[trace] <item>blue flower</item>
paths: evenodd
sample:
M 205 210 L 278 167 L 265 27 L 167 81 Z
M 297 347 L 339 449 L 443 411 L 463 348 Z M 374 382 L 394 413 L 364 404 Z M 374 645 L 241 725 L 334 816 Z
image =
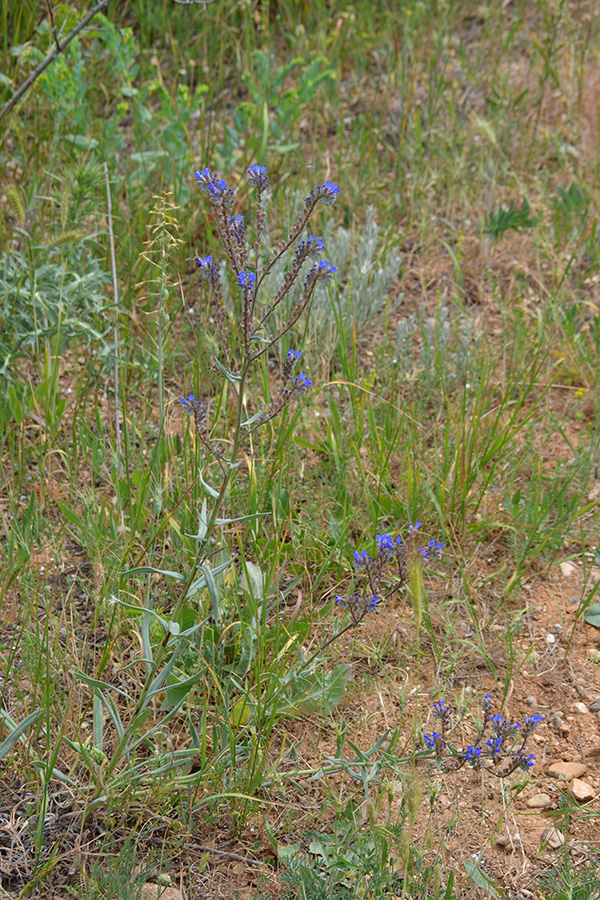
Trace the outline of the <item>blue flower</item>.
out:
M 287 358 L 291 360 L 295 361 L 301 358 L 303 356 L 302 355 L 301 351 L 297 351 L 293 349 L 290 349 L 287 353 Z
M 301 372 L 291 380 L 294 385 L 294 389 L 295 393 L 300 394 L 304 394 L 312 386 L 312 382 L 305 373 Z
M 309 235 L 306 244 L 309 256 L 315 256 L 317 257 L 326 250 L 324 241 L 322 237 L 317 238 L 313 235 Z
M 476 748 L 472 746 L 474 745 L 469 745 L 463 752 L 466 760 L 475 761 L 481 757 L 481 748 Z
M 346 605 L 347 601 L 345 597 L 336 594 L 334 600 L 335 598 L 335 603 L 341 606 Z
M 239 243 L 243 242 L 245 235 L 245 227 L 243 215 L 234 215 L 229 218 L 229 226 L 233 235 Z
M 543 721 L 543 717 L 538 714 L 533 714 L 525 719 L 525 725 L 533 726 Z
M 203 258 L 198 256 L 195 261 L 197 266 L 199 267 L 202 275 L 208 275 L 213 264 L 213 259 L 212 255 Z
M 376 536 L 376 540 L 378 544 L 380 549 L 394 549 L 394 542 L 392 534 L 381 534 Z
M 357 568 L 363 568 L 367 564 L 370 559 L 369 555 L 366 550 L 360 551 L 360 552 L 355 550 L 353 553 L 354 562 Z
M 434 732 L 430 735 L 426 733 L 423 737 L 423 740 L 427 747 L 431 749 L 435 748 L 436 742 L 440 740 L 441 736 L 438 732 Z
M 368 607 L 369 608 L 373 610 L 379 609 L 378 608 L 380 600 L 381 602 L 381 598 L 378 594 L 374 594 L 369 602 Z
M 255 188 L 261 193 L 269 184 L 269 177 L 267 174 L 267 167 L 254 164 L 249 167 L 247 172 L 251 186 Z
M 326 181 L 324 185 L 318 185 L 315 191 L 325 206 L 333 205 L 337 196 L 340 192 L 339 187 L 334 183 L 330 181 Z
M 253 288 L 256 280 L 256 275 L 253 273 L 240 272 L 238 275 L 238 283 L 244 290 L 249 291 Z
M 204 168 L 203 170 L 194 172 L 194 177 L 197 179 L 199 188 L 202 192 L 206 193 L 210 192 L 210 186 L 212 182 L 211 168 Z
M 442 698 L 442 700 L 433 704 L 433 709 L 435 717 L 441 718 L 450 714 L 451 710 L 446 706 L 446 702 Z
M 413 526 L 413 522 L 409 522 L 409 529 L 415 530 L 419 529 L 422 525 L 422 523 L 418 521 L 417 520 Z
M 201 399 L 192 393 L 179 399 L 179 401 L 182 405 L 186 415 L 190 416 L 194 415 L 200 421 L 204 420 L 206 416 L 206 410 L 202 403 Z

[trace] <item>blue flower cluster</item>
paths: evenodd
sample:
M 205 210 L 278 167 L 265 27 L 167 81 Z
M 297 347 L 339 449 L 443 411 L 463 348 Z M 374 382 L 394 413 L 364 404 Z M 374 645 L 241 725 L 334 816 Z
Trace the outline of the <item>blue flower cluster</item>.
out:
M 256 280 L 256 275 L 251 272 L 239 272 L 238 277 L 238 284 L 243 290 L 247 291 L 251 291 L 254 287 Z
M 257 189 L 259 193 L 265 190 L 269 184 L 269 177 L 267 173 L 267 167 L 255 164 L 250 166 L 247 172 L 251 186 Z
M 353 550 L 353 560 L 355 571 L 365 575 L 367 584 L 365 590 L 358 590 L 348 595 L 336 594 L 335 601 L 338 606 L 349 610 L 355 624 L 359 623 L 369 611 L 377 611 L 382 603 L 408 582 L 410 565 L 413 560 L 427 561 L 432 558 L 440 558 L 443 547 L 443 543 L 431 541 L 433 553 L 418 544 L 418 531 L 421 526 L 420 522 L 409 523 L 405 537 L 388 533 L 376 535 L 376 550 L 373 556 L 366 550 Z
M 538 724 L 543 721 L 542 716 L 535 714 L 527 717 L 522 724 L 518 722 L 511 723 L 503 713 L 491 714 L 492 698 L 489 692 L 482 702 L 483 720 L 475 742 L 460 750 L 451 746 L 448 739 L 451 729 L 452 711 L 443 700 L 433 704 L 433 714 L 440 722 L 440 731 L 423 735 L 423 743 L 427 749 L 435 751 L 436 763 L 442 771 L 455 771 L 467 764 L 474 768 L 484 768 L 499 777 L 505 777 L 518 769 L 528 771 L 534 764 L 535 759 L 533 754 L 527 752 L 527 741 Z M 492 730 L 492 735 L 483 742 L 487 729 Z
M 241 347 L 240 372 L 228 371 L 218 360 L 212 368 L 232 380 L 239 379 L 244 367 L 260 358 L 295 326 L 311 302 L 317 283 L 329 281 L 337 272 L 336 266 L 323 257 L 326 250 L 324 239 L 310 233 L 306 234 L 308 223 L 318 204 L 332 206 L 340 192 L 338 186 L 330 181 L 317 185 L 306 198 L 304 205 L 286 237 L 270 252 L 260 253 L 266 218 L 265 193 L 269 187 L 269 176 L 266 165 L 253 164 L 247 170 L 248 182 L 256 191 L 256 211 L 251 245 L 246 238 L 247 226 L 243 215 L 236 211 L 234 190 L 208 166 L 193 173 L 200 191 L 208 196 L 213 205 L 213 216 L 217 233 L 241 291 L 240 340 L 232 340 L 229 331 L 232 321 L 225 308 L 223 286 L 221 282 L 220 267 L 211 255 L 196 257 L 196 263 L 201 278 L 208 282 L 211 292 L 211 305 L 221 342 L 221 351 L 226 362 Z M 306 373 L 293 371 L 302 354 L 290 350 L 284 362 L 281 383 L 266 409 L 258 411 L 243 424 L 253 430 L 276 416 L 293 396 L 302 396 L 313 384 Z M 274 266 L 290 250 L 291 261 L 279 289 L 266 305 L 260 306 L 261 285 Z M 282 303 L 302 274 L 304 278 L 300 296 L 274 331 L 269 332 L 270 317 Z M 184 402 L 184 410 L 190 415 L 196 412 Z

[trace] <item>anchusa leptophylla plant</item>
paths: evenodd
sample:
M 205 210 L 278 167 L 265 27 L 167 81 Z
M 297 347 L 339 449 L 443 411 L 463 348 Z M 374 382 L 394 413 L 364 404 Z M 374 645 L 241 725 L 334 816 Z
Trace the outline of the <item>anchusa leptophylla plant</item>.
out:
M 290 350 L 285 358 L 280 384 L 267 406 L 260 409 L 246 421 L 242 421 L 244 391 L 250 366 L 270 350 L 282 337 L 293 329 L 308 308 L 317 285 L 333 278 L 337 267 L 324 258 L 325 246 L 323 239 L 310 234 L 302 235 L 318 205 L 331 206 L 340 191 L 333 182 L 318 185 L 309 192 L 300 211 L 287 236 L 268 255 L 261 252 L 266 215 L 265 196 L 270 187 L 266 166 L 252 165 L 247 172 L 249 182 L 256 192 L 256 211 L 253 244 L 248 244 L 246 220 L 236 209 L 235 192 L 208 167 L 194 173 L 200 190 L 208 196 L 212 204 L 216 229 L 228 261 L 239 298 L 239 321 L 230 321 L 225 306 L 220 267 L 211 255 L 196 258 L 200 276 L 207 284 L 217 333 L 221 359 L 215 358 L 213 367 L 234 386 L 238 396 L 238 413 L 230 463 L 236 465 L 240 440 L 252 431 L 279 415 L 291 398 L 305 393 L 313 384 L 305 373 L 296 370 L 301 356 L 300 351 Z M 263 302 L 261 292 L 265 278 L 274 266 L 289 250 L 290 257 L 288 269 L 277 292 Z M 192 415 L 201 440 L 210 448 L 205 406 L 201 419 L 196 394 L 181 399 L 185 412 Z M 273 315 L 300 278 L 302 289 L 286 320 L 275 325 Z
M 265 259 L 260 254 L 266 216 L 265 195 L 269 188 L 269 177 L 265 166 L 253 165 L 248 170 L 249 183 L 256 190 L 257 204 L 253 244 L 250 248 L 246 240 L 246 224 L 243 216 L 235 211 L 235 195 L 232 189 L 207 168 L 195 173 L 200 190 L 208 195 L 213 206 L 216 229 L 241 293 L 241 314 L 242 350 L 239 376 L 244 379 L 248 365 L 267 352 L 285 334 L 291 330 L 308 307 L 318 283 L 332 278 L 337 268 L 323 257 L 325 250 L 324 241 L 310 234 L 300 239 L 318 205 L 328 206 L 335 202 L 340 189 L 329 180 L 309 191 L 298 217 L 287 235 Z M 226 360 L 230 356 L 230 350 L 225 326 L 227 319 L 223 305 L 223 293 L 218 266 L 210 257 L 196 259 L 201 275 L 209 283 L 213 308 L 216 314 L 223 355 Z M 289 266 L 281 286 L 275 295 L 263 305 L 260 301 L 261 288 L 265 278 L 277 262 L 294 245 Z M 270 318 L 285 298 L 304 270 L 303 290 L 287 319 L 270 333 Z M 313 264 L 305 268 L 307 261 Z
M 434 754 L 437 766 L 444 772 L 456 771 L 467 765 L 477 769 L 482 768 L 501 778 L 506 777 L 518 769 L 528 771 L 534 764 L 534 755 L 528 751 L 527 742 L 538 724 L 543 720 L 540 715 L 534 714 L 526 717 L 523 723 L 509 721 L 503 713 L 492 714 L 492 695 L 488 692 L 482 702 L 483 720 L 477 731 L 476 741 L 458 751 L 450 742 L 453 711 L 443 700 L 433 704 L 433 714 L 439 723 L 438 730 L 423 736 L 423 742 L 426 748 Z
M 380 534 L 376 535 L 376 548 L 373 556 L 366 550 L 355 550 L 353 554 L 354 569 L 358 578 L 362 578 L 365 585 L 349 594 L 335 596 L 335 601 L 338 607 L 349 611 L 352 620 L 344 630 L 358 626 L 368 613 L 377 611 L 381 604 L 409 582 L 411 566 L 422 565 L 430 560 L 441 558 L 443 544 L 432 539 L 424 544 L 420 543 L 420 530 L 422 522 L 409 523 L 406 535 Z
M 222 479 L 220 490 L 208 490 L 216 501 L 203 529 L 198 566 L 202 550 L 210 538 L 226 493 L 231 475 L 237 466 L 240 442 L 254 430 L 279 415 L 292 398 L 303 395 L 312 385 L 310 378 L 299 369 L 300 350 L 290 349 L 284 359 L 279 386 L 268 401 L 249 418 L 245 418 L 249 398 L 244 393 L 250 368 L 292 329 L 309 307 L 317 284 L 333 278 L 337 268 L 324 258 L 325 246 L 323 240 L 305 232 L 309 222 L 318 205 L 331 205 L 339 193 L 339 187 L 328 181 L 313 188 L 306 197 L 302 208 L 288 234 L 272 252 L 263 252 L 262 245 L 266 215 L 265 199 L 269 188 L 269 177 L 266 166 L 253 165 L 247 170 L 248 180 L 256 195 L 256 213 L 253 227 L 247 226 L 244 216 L 238 211 L 235 192 L 208 167 L 194 173 L 200 190 L 208 196 L 212 205 L 216 230 L 231 270 L 231 277 L 239 296 L 238 317 L 230 318 L 225 307 L 221 268 L 211 255 L 195 258 L 200 276 L 207 284 L 217 333 L 219 350 L 212 367 L 231 383 L 237 396 L 235 422 L 228 461 L 216 450 L 210 436 L 206 404 L 194 392 L 182 397 L 181 402 L 184 412 L 193 418 L 196 430 L 202 442 L 221 461 Z M 277 293 L 263 301 L 261 290 L 266 276 L 272 268 L 289 250 L 290 254 L 288 270 Z M 303 288 L 286 321 L 274 325 L 271 316 L 284 300 L 295 283 L 302 278 Z M 254 239 L 251 245 L 246 238 L 251 231 Z
M 330 206 L 340 192 L 331 181 L 311 189 L 289 233 L 271 253 L 262 248 L 266 217 L 265 201 L 270 182 L 266 167 L 253 164 L 248 170 L 248 180 L 256 195 L 256 217 L 251 228 L 238 210 L 235 192 L 207 167 L 194 174 L 200 188 L 211 200 L 218 235 L 230 267 L 230 278 L 240 298 L 231 317 L 225 307 L 221 268 L 211 255 L 195 258 L 199 273 L 208 288 L 218 348 L 212 367 L 231 384 L 234 396 L 233 429 L 227 425 L 227 455 L 214 437 L 214 428 L 209 421 L 207 404 L 195 387 L 179 399 L 184 413 L 192 419 L 197 437 L 217 465 L 204 468 L 198 478 L 207 493 L 200 510 L 195 552 L 185 572 L 181 573 L 144 567 L 129 570 L 129 575 L 151 571 L 177 580 L 179 592 L 167 619 L 148 606 L 142 608 L 141 633 L 146 679 L 135 700 L 132 696 L 129 721 L 123 724 L 111 697 L 112 685 L 78 674 L 95 692 L 95 713 L 104 703 L 112 722 L 118 723 L 118 738 L 111 757 L 104 762 L 101 773 L 92 770 L 95 787 L 85 815 L 104 803 L 113 786 L 142 779 L 142 770 L 134 764 L 134 751 L 175 714 L 202 673 L 179 679 L 176 663 L 190 639 L 211 618 L 217 626 L 221 620 L 220 591 L 215 578 L 231 567 L 232 559 L 213 565 L 215 527 L 245 520 L 246 516 L 220 518 L 232 476 L 239 463 L 240 444 L 252 431 L 278 416 L 292 398 L 304 395 L 312 385 L 310 377 L 300 369 L 301 351 L 291 348 L 284 357 L 279 386 L 249 419 L 246 410 L 252 402 L 246 391 L 250 367 L 292 330 L 309 306 L 317 285 L 332 278 L 337 268 L 324 258 L 324 240 L 307 232 L 308 223 L 319 204 Z M 204 619 L 182 631 L 179 619 L 186 604 L 202 590 L 209 592 L 211 605 Z M 288 270 L 277 293 L 263 301 L 261 288 L 270 269 L 289 251 Z M 157 697 L 164 693 L 167 684 L 177 691 L 162 719 L 158 717 L 147 732 L 139 734 Z M 303 287 L 286 320 L 274 326 L 271 316 L 300 278 Z M 158 646 L 152 645 L 150 625 L 153 617 L 164 631 Z M 126 757 L 130 765 L 123 770 L 122 758 Z M 209 484 L 216 472 L 217 485 Z M 250 245 L 247 238 L 249 231 L 254 239 Z M 128 601 L 117 600 L 130 608 Z

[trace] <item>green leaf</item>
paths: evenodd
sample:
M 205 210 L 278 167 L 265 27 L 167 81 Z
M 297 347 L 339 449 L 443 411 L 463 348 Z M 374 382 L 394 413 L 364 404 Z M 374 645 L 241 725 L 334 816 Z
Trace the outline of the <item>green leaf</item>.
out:
M 151 566 L 141 566 L 126 570 L 123 574 L 124 577 L 131 577 L 140 574 L 158 574 L 175 579 L 182 582 L 185 580 L 183 575 L 175 571 L 159 569 Z
M 488 215 L 484 229 L 484 233 L 492 234 L 496 239 L 507 230 L 518 230 L 532 228 L 536 223 L 537 219 L 530 216 L 531 209 L 527 199 L 524 199 L 520 210 L 516 209 L 514 201 L 510 201 L 508 208 L 500 206 L 497 212 L 491 211 Z
M 206 573 L 203 571 L 203 573 L 190 587 L 186 596 L 186 599 L 192 597 L 202 589 L 207 586 Z M 232 562 L 232 559 L 230 559 L 211 570 L 212 577 L 220 574 L 229 568 Z M 199 567 L 203 570 L 208 567 Z
M 235 374 L 224 368 L 217 358 L 214 360 L 215 364 L 218 369 L 225 378 L 231 383 L 235 386 L 236 385 L 241 382 L 241 376 Z
M 249 593 L 256 599 L 260 600 L 264 599 L 265 576 L 260 567 L 260 566 L 249 561 L 245 561 L 244 566 L 244 571 L 241 583 L 241 588 Z
M 350 677 L 352 668 L 350 664 L 337 664 L 330 673 L 316 672 L 312 675 L 298 678 L 292 686 L 292 705 L 305 714 L 309 715 L 318 712 L 327 715 L 340 703 L 343 697 L 346 685 Z
M 133 703 L 133 698 L 126 692 L 115 686 L 89 676 L 76 667 L 73 667 L 72 671 L 78 679 L 82 681 L 89 686 L 93 688 L 98 688 L 102 691 L 114 691 L 120 694 Z
M 474 862 L 464 862 L 465 868 L 471 880 L 479 887 L 490 895 L 495 900 L 506 900 L 506 893 L 501 889 L 496 887 L 492 879 Z
M 99 144 L 98 140 L 81 135 L 68 134 L 64 136 L 64 140 L 73 145 L 76 149 L 85 150 L 90 150 L 96 148 Z
M 170 677 L 169 682 L 166 687 L 165 697 L 161 706 L 161 710 L 166 711 L 182 703 L 191 689 L 202 677 L 204 673 L 200 672 L 184 680 L 179 681 L 173 676 Z
M 219 493 L 204 481 L 200 471 L 198 478 L 199 477 L 200 482 L 209 495 L 216 499 L 219 497 Z
M 24 734 L 35 722 L 43 714 L 41 709 L 30 714 L 19 724 L 15 724 L 11 718 L 0 709 L 0 713 L 5 722 L 8 722 L 13 725 L 13 729 L 0 745 L 0 760 L 4 758 L 21 738 Z
M 150 151 L 133 152 L 130 156 L 132 162 L 145 165 L 149 163 L 153 163 L 155 160 L 163 158 L 169 155 L 167 150 L 156 150 Z
M 251 706 L 246 696 L 235 702 L 230 711 L 229 718 L 230 723 L 235 727 L 238 727 L 246 725 L 250 719 L 252 711 Z
M 593 627 L 600 628 L 600 602 L 589 607 L 584 614 L 583 618 L 586 623 L 592 625 Z
M 268 150 L 274 152 L 278 153 L 282 155 L 289 153 L 297 149 L 301 145 L 295 141 L 294 143 L 283 144 L 273 145 L 269 145 Z

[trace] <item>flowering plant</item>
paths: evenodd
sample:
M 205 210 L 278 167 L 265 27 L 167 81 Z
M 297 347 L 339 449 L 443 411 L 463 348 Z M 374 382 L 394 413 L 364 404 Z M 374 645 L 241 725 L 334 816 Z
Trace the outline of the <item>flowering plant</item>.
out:
M 424 563 L 441 557 L 444 544 L 432 539 L 423 546 L 419 542 L 419 530 L 423 524 L 417 520 L 414 524 L 410 521 L 405 537 L 386 533 L 376 535 L 376 549 L 374 555 L 370 555 L 367 550 L 353 551 L 353 559 L 355 571 L 364 575 L 366 579 L 366 588 L 356 590 L 349 594 L 336 594 L 335 601 L 338 607 L 349 611 L 351 619 L 348 625 L 335 635 L 336 638 L 351 628 L 358 626 L 368 613 L 377 611 L 383 602 L 410 582 L 411 577 Z
M 503 713 L 492 714 L 492 696 L 488 692 L 482 702 L 483 720 L 474 743 L 460 750 L 456 750 L 448 741 L 453 711 L 443 700 L 433 704 L 433 714 L 440 724 L 440 730 L 423 736 L 423 742 L 428 749 L 434 751 L 437 765 L 443 772 L 456 771 L 467 764 L 474 768 L 483 768 L 502 779 L 518 769 L 528 771 L 534 764 L 534 755 L 528 752 L 527 741 L 537 726 L 543 719 L 538 713 L 527 717 L 523 723 L 518 722 L 510 723 Z M 484 741 L 487 732 L 490 736 Z
M 313 383 L 304 372 L 294 373 L 301 354 L 297 349 L 288 351 L 283 367 L 280 389 L 267 406 L 246 422 L 241 419 L 244 388 L 251 365 L 266 353 L 295 326 L 309 306 L 317 284 L 332 279 L 337 269 L 329 260 L 322 258 L 325 251 L 324 240 L 311 234 L 300 239 L 319 203 L 328 206 L 335 202 L 340 189 L 331 181 L 318 185 L 308 193 L 301 210 L 287 235 L 270 254 L 262 257 L 261 250 L 266 218 L 265 197 L 269 187 L 269 178 L 266 166 L 252 165 L 247 171 L 249 183 L 256 190 L 257 204 L 253 245 L 247 244 L 245 216 L 234 212 L 235 192 L 208 167 L 196 172 L 195 176 L 200 190 L 208 196 L 213 206 L 216 229 L 236 279 L 241 295 L 241 342 L 237 371 L 232 371 L 232 344 L 219 265 L 211 255 L 196 258 L 200 276 L 208 284 L 212 312 L 216 322 L 222 358 L 215 360 L 213 368 L 234 385 L 239 399 L 239 413 L 231 458 L 233 464 L 239 448 L 240 438 L 278 415 L 293 396 L 303 395 Z M 295 244 L 291 261 L 281 286 L 267 304 L 260 303 L 261 288 L 266 277 L 273 267 Z M 200 439 L 210 448 L 210 442 L 207 438 L 206 408 L 195 393 L 181 399 L 185 413 L 193 417 Z M 269 332 L 270 319 L 305 270 L 302 291 L 287 319 Z
M 240 443 L 256 429 L 277 416 L 292 399 L 303 395 L 313 386 L 310 377 L 297 369 L 302 355 L 298 349 L 289 349 L 282 364 L 280 383 L 265 407 L 246 420 L 246 387 L 250 368 L 293 328 L 309 307 L 317 284 L 332 278 L 337 268 L 324 258 L 325 242 L 311 234 L 302 235 L 319 204 L 330 206 L 339 194 L 339 188 L 329 180 L 311 190 L 288 234 L 271 253 L 262 248 L 266 217 L 265 201 L 270 179 L 265 166 L 253 165 L 248 169 L 248 179 L 257 196 L 253 244 L 248 244 L 246 220 L 236 209 L 236 193 L 207 167 L 195 173 L 199 188 L 211 200 L 217 231 L 241 294 L 241 314 L 237 317 L 240 335 L 233 333 L 237 320 L 225 309 L 221 269 L 211 255 L 195 258 L 200 277 L 207 285 L 220 348 L 211 367 L 229 382 L 235 395 L 235 408 L 228 452 L 212 439 L 208 408 L 197 387 L 179 398 L 183 412 L 191 419 L 200 442 L 217 463 L 220 484 L 213 488 L 200 473 L 194 483 L 201 482 L 206 494 L 199 512 L 195 551 L 184 573 L 144 566 L 128 570 L 128 576 L 152 573 L 177 580 L 179 591 L 167 618 L 154 611 L 151 598 L 144 608 L 115 597 L 118 603 L 143 614 L 141 632 L 146 680 L 132 703 L 127 724 L 118 719 L 118 738 L 111 755 L 103 761 L 102 772 L 89 762 L 95 788 L 84 816 L 105 803 L 111 788 L 142 779 L 153 768 L 134 765 L 134 750 L 157 733 L 182 706 L 190 691 L 203 675 L 201 671 L 188 676 L 179 666 L 191 639 L 211 618 L 217 626 L 221 621 L 220 592 L 216 578 L 231 566 L 232 558 L 215 565 L 215 528 L 255 517 L 220 518 L 233 473 L 239 464 Z M 268 271 L 290 250 L 291 258 L 281 288 L 264 304 L 260 290 Z M 301 294 L 286 319 L 270 331 L 270 318 L 300 277 L 304 279 Z M 202 621 L 190 623 L 183 614 L 190 599 L 206 589 L 212 604 Z M 97 703 L 106 706 L 112 721 L 117 721 L 109 683 L 77 673 L 97 693 Z M 140 734 L 157 696 L 165 693 L 164 716 L 158 716 L 148 731 Z M 188 764 L 197 750 L 190 748 L 157 772 Z M 348 676 L 335 670 L 327 682 L 329 694 L 335 692 Z M 150 628 L 152 618 L 158 622 L 161 635 L 158 644 L 153 646 Z M 124 756 L 129 764 L 124 773 L 118 771 Z M 307 679 L 308 667 L 304 664 L 302 688 Z M 291 683 L 297 672 L 289 671 L 286 679 Z

